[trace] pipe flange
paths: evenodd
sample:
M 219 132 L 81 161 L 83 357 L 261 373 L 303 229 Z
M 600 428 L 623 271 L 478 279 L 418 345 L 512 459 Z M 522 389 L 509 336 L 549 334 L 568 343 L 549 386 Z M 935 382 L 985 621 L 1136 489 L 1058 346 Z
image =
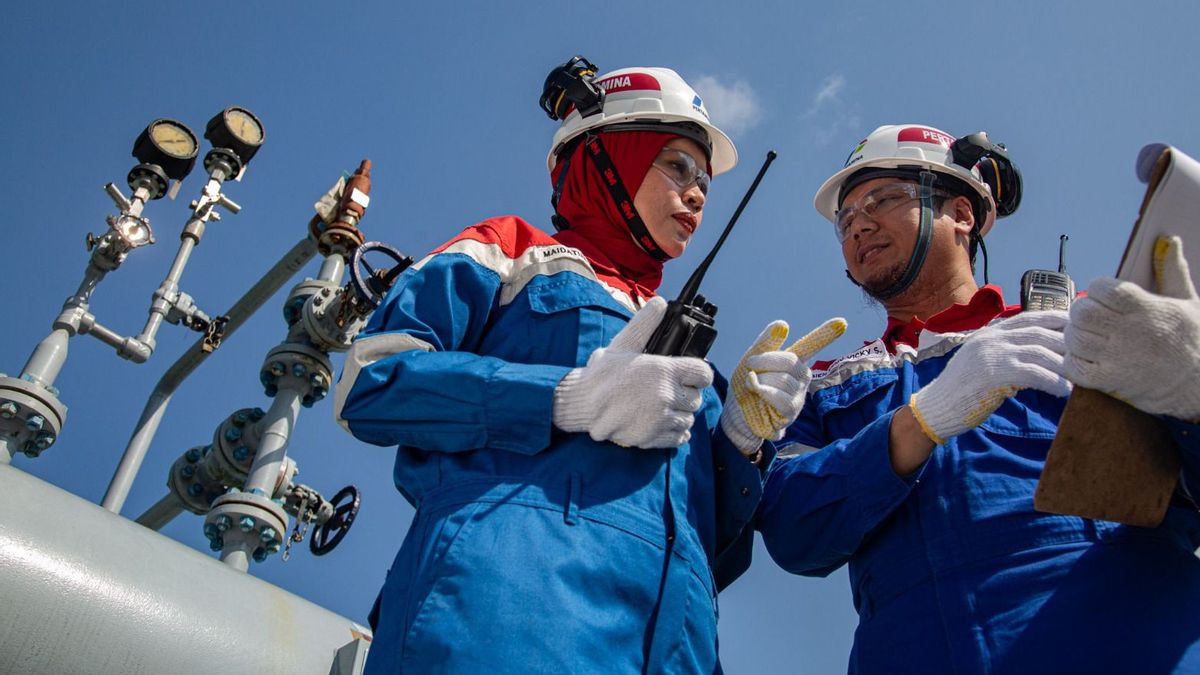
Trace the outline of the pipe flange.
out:
M 337 285 L 332 282 L 309 278 L 296 284 L 291 290 L 283 306 L 283 313 L 285 321 L 289 327 L 293 325 L 301 319 L 303 309 L 306 301 L 312 296 L 325 288 L 337 288 Z
M 318 348 L 328 352 L 346 352 L 350 347 L 354 338 L 365 326 L 367 318 L 354 316 L 349 321 L 345 320 L 346 313 L 344 304 L 350 300 L 344 288 L 334 286 L 325 288 L 307 299 L 302 312 L 304 329 L 308 339 Z
M 0 376 L 0 433 L 15 439 L 15 444 L 27 457 L 35 457 L 55 443 L 61 432 L 66 417 L 67 407 L 57 398 L 57 392 L 34 382 L 6 376 Z
M 264 393 L 270 397 L 274 397 L 280 389 L 291 389 L 300 392 L 303 407 L 309 407 L 327 395 L 332 378 L 333 370 L 332 363 L 324 352 L 302 344 L 288 342 L 277 346 L 268 353 L 260 371 L 260 380 L 264 386 Z
M 260 407 L 240 409 L 221 422 L 214 431 L 212 445 L 216 451 L 212 460 L 215 464 L 213 474 L 224 482 L 227 487 L 242 484 L 249 474 L 261 440 L 261 430 L 257 424 L 266 414 Z
M 213 476 L 213 445 L 203 445 L 191 448 L 185 452 L 174 462 L 168 475 L 167 486 L 170 491 L 185 509 L 197 515 L 202 515 L 209 512 L 212 504 L 228 488 L 219 479 Z
M 281 506 L 265 496 L 231 490 L 214 501 L 212 509 L 205 520 L 204 533 L 213 551 L 219 551 L 229 546 L 237 546 L 252 552 L 253 560 L 261 563 L 267 556 L 280 550 L 283 544 L 288 522 L 286 513 Z

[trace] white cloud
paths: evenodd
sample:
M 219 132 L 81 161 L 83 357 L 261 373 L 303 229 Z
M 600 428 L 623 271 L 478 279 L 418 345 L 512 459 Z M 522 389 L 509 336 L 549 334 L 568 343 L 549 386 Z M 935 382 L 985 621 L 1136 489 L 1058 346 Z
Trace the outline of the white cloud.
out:
M 757 96 L 747 81 L 737 80 L 727 85 L 713 76 L 698 77 L 693 86 L 702 98 L 714 124 L 729 134 L 739 134 L 757 125 L 762 120 L 762 110 Z
M 845 85 L 845 78 L 841 75 L 835 73 L 825 78 L 815 95 L 805 116 L 810 116 L 815 114 L 823 108 L 833 105 L 840 105 L 841 101 L 840 94 Z
M 825 146 L 835 143 L 847 143 L 847 137 L 860 133 L 861 119 L 855 108 L 844 101 L 842 94 L 846 87 L 846 78 L 839 73 L 833 73 L 824 78 L 813 94 L 808 109 L 799 116 L 812 132 L 815 143 L 819 146 Z

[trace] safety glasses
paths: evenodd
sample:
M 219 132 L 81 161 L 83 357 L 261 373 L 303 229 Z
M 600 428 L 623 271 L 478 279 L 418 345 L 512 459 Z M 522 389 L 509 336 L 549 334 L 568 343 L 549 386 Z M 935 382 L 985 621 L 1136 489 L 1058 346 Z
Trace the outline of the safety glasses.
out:
M 653 162 L 652 166 L 664 174 L 681 189 L 686 189 L 694 182 L 702 193 L 707 196 L 711 182 L 711 178 L 704 167 L 698 166 L 694 158 L 686 152 L 670 148 L 664 148 Z
M 858 199 L 853 205 L 841 207 L 836 213 L 835 234 L 840 242 L 844 242 L 849 234 L 852 223 L 861 215 L 874 221 L 887 216 L 912 201 L 921 198 L 922 187 L 912 183 L 895 183 L 877 187 L 869 191 Z M 949 198 L 951 194 L 938 190 L 931 190 L 930 195 L 935 198 Z

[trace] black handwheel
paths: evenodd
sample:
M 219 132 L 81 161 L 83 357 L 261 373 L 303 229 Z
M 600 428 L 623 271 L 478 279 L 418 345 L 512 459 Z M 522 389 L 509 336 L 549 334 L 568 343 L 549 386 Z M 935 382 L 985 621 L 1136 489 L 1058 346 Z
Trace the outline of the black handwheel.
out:
M 357 247 L 351 257 L 350 272 L 351 283 L 357 296 L 359 303 L 373 309 L 377 308 L 383 297 L 401 272 L 414 262 L 413 258 L 404 255 L 394 247 L 378 241 L 371 241 Z M 390 268 L 375 269 L 365 259 L 366 253 L 379 252 L 395 261 L 396 265 Z
M 314 530 L 310 540 L 310 549 L 314 556 L 321 556 L 333 550 L 343 539 L 353 524 L 360 507 L 360 495 L 357 489 L 352 485 L 348 485 L 340 490 L 331 501 L 334 511 L 332 516 L 324 523 L 320 525 Z

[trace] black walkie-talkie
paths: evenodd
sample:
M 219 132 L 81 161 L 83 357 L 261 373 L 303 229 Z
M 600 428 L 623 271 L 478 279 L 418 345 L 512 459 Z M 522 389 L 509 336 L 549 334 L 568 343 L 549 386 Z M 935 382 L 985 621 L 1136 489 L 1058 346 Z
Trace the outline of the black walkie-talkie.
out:
M 1075 296 L 1075 286 L 1071 278 L 1066 274 L 1065 263 L 1065 244 L 1068 238 L 1065 234 L 1060 236 L 1059 264 L 1057 271 L 1035 269 L 1027 270 L 1023 275 L 1021 281 L 1021 303 L 1022 311 L 1054 310 L 1067 310 Z
M 716 337 L 715 318 L 717 307 L 698 294 L 699 286 L 709 266 L 753 194 L 766 171 L 777 156 L 774 150 L 767 152 L 767 157 L 755 178 L 714 247 L 686 282 L 677 299 L 669 302 L 665 315 L 646 346 L 644 353 L 671 356 L 685 356 L 703 358 L 707 355 Z

